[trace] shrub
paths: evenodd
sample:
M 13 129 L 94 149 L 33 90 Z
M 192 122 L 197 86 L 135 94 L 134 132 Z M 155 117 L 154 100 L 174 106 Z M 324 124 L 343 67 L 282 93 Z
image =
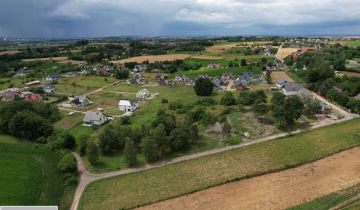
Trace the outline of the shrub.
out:
M 168 103 L 168 99 L 164 98 L 161 98 L 161 103 L 166 104 L 164 103 Z
M 75 159 L 73 155 L 73 154 L 69 153 L 71 154 L 66 154 L 61 160 L 58 165 L 58 170 L 62 171 L 64 173 L 72 173 L 76 172 L 77 168 L 77 164 Z
M 211 81 L 210 79 L 206 78 L 201 78 L 197 80 L 196 80 L 194 88 L 195 91 L 198 96 L 208 96 L 212 95 L 213 91 L 214 85 Z

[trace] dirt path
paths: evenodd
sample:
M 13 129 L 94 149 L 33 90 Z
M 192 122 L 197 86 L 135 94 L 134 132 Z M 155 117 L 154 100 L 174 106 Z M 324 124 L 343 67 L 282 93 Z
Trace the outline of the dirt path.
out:
M 283 209 L 309 201 L 314 199 L 346 188 L 354 185 L 360 182 L 360 148 L 355 148 L 331 156 L 312 163 L 303 165 L 292 169 L 252 178 L 220 186 L 162 202 L 141 208 L 142 210 L 151 209 L 170 209 L 174 210 L 179 209 L 239 209 Z
M 121 82 L 119 79 L 118 81 L 116 81 L 110 84 L 95 90 L 90 92 L 84 95 L 86 96 L 90 95 L 94 93 L 102 91 L 107 88 L 112 86 Z

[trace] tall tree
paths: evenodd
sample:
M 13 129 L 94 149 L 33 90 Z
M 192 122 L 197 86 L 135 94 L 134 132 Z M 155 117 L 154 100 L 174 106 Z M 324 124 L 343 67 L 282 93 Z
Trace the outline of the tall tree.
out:
M 99 150 L 96 144 L 92 141 L 89 141 L 87 147 L 86 152 L 88 161 L 93 165 L 95 165 L 97 163 L 99 155 Z
M 194 88 L 195 91 L 198 96 L 208 96 L 212 95 L 213 91 L 214 85 L 211 81 L 210 79 L 206 78 L 198 78 L 200 79 L 196 80 Z
M 136 151 L 134 145 L 132 141 L 129 137 L 126 137 L 124 153 L 124 157 L 126 165 L 129 167 L 135 166 L 137 163 Z

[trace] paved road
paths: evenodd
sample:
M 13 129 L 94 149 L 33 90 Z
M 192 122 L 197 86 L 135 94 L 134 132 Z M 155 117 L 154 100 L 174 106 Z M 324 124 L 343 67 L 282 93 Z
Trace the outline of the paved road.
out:
M 87 185 L 94 181 L 111 177 L 132 173 L 143 171 L 151 169 L 168 165 L 198 158 L 213 154 L 222 152 L 242 147 L 267 141 L 300 133 L 306 131 L 312 130 L 317 128 L 350 120 L 359 116 L 355 115 L 348 115 L 343 118 L 338 120 L 331 120 L 311 126 L 306 129 L 300 129 L 290 132 L 282 133 L 266 137 L 261 138 L 236 145 L 227 146 L 206 151 L 194 154 L 192 154 L 172 159 L 159 162 L 152 164 L 148 164 L 140 167 L 134 168 L 124 169 L 117 171 L 99 174 L 94 174 L 86 170 L 83 163 L 81 158 L 78 154 L 74 153 L 75 156 L 78 163 L 78 170 L 81 178 L 78 186 L 76 190 L 71 210 L 76 210 L 78 206 L 81 196 Z

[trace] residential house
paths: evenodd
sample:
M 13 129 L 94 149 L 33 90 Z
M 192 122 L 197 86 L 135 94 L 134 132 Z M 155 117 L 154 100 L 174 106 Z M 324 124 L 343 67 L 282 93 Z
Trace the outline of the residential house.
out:
M 175 76 L 175 80 L 180 82 L 184 82 L 188 79 L 187 78 L 185 75 L 182 74 L 178 74 Z
M 77 106 L 86 106 L 92 103 L 87 96 L 76 96 L 76 97 L 70 100 L 70 104 Z
M 5 91 L 0 95 L 2 99 L 2 101 L 6 102 L 13 101 L 16 97 L 20 97 L 20 96 L 19 92 L 8 90 L 6 91 Z
M 108 71 L 104 68 L 100 68 L 96 70 L 97 75 L 102 76 L 107 76 L 108 75 Z
M 221 89 L 222 82 L 220 78 L 215 78 L 217 77 L 214 78 L 211 80 L 214 85 L 214 90 L 216 91 Z
M 61 76 L 62 75 L 58 74 L 54 73 L 56 74 L 49 74 L 46 78 L 45 80 L 48 81 L 56 81 L 60 80 Z
M 54 93 L 55 90 L 54 85 L 48 83 L 44 83 L 39 87 L 42 87 L 45 93 L 51 94 Z
M 137 92 L 136 97 L 142 100 L 147 100 L 149 99 L 151 95 L 149 91 L 146 89 L 142 89 L 144 90 L 139 90 L 141 91 Z
M 83 120 L 83 124 L 88 126 L 97 125 L 101 125 L 105 123 L 110 120 L 110 118 L 102 112 L 98 110 L 94 112 L 86 112 L 84 117 Z
M 19 70 L 18 70 L 14 76 L 15 78 L 22 77 L 26 77 L 29 73 L 27 69 L 23 68 Z
M 233 84 L 232 88 L 234 88 L 238 90 L 244 90 L 246 88 L 247 84 L 247 82 L 242 79 L 238 78 L 237 79 L 233 81 Z
M 68 78 L 77 77 L 79 73 L 77 72 L 72 72 L 74 71 L 70 72 L 67 72 L 61 75 L 64 77 Z
M 188 86 L 195 86 L 195 81 L 196 80 L 189 78 L 185 81 L 185 85 Z
M 217 63 L 212 63 L 208 64 L 207 68 L 210 69 L 217 69 L 221 68 L 221 64 Z
M 42 95 L 33 93 L 34 94 L 27 94 L 24 96 L 24 100 L 30 102 L 38 102 L 43 100 L 43 99 Z
M 276 80 L 276 83 L 275 83 L 278 88 L 282 88 L 283 87 L 285 83 L 286 83 L 288 82 L 282 79 L 280 79 Z
M 289 96 L 298 95 L 302 95 L 308 91 L 302 89 L 306 89 L 301 85 L 296 83 L 292 83 L 286 82 L 283 86 L 282 91 L 284 95 Z M 308 93 L 310 93 L 309 91 Z
M 139 103 L 137 101 L 131 100 L 120 100 L 118 106 L 119 104 L 119 110 L 125 112 L 134 112 L 138 107 L 139 109 Z
M 148 70 L 147 69 L 147 65 L 145 64 L 136 64 L 134 67 L 133 71 L 136 72 L 140 72 Z

